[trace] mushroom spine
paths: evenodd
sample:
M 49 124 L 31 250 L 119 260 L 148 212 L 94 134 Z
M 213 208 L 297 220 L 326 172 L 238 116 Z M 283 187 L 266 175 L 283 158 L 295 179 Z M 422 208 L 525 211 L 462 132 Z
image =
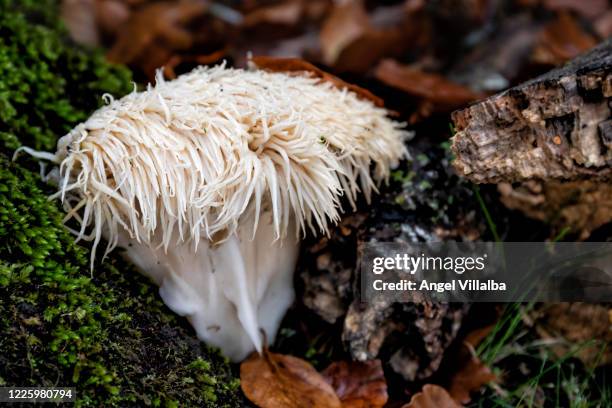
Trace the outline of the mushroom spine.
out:
M 188 318 L 201 340 L 221 348 L 230 359 L 237 361 L 262 348 L 262 328 L 272 342 L 285 311 L 293 301 L 293 273 L 297 259 L 300 237 L 308 231 L 323 233 L 340 218 L 342 196 L 353 206 L 359 193 L 369 199 L 406 152 L 403 142 L 408 133 L 387 117 L 387 111 L 345 89 L 339 89 L 316 78 L 255 70 L 228 69 L 224 66 L 197 69 L 174 80 L 165 82 L 159 74 L 156 85 L 110 102 L 59 140 L 55 157 L 59 189 L 54 197 L 60 198 L 67 213 L 65 220 L 77 220 L 77 240 L 93 241 L 92 269 L 97 246 L 104 237 L 108 241 L 104 256 L 119 245 L 127 258 L 160 286 L 160 296 L 173 311 Z

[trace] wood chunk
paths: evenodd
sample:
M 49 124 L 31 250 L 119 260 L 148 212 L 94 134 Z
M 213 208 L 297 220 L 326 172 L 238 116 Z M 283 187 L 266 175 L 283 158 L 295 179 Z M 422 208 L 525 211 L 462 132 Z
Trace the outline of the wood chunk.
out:
M 545 182 L 538 180 L 531 180 L 515 185 L 504 182 L 498 184 L 501 202 L 508 208 L 519 210 L 530 217 L 551 224 L 557 232 L 569 227 L 569 232 L 578 234 L 578 239 L 587 239 L 593 231 L 612 220 L 612 183 L 602 183 L 595 180 L 580 180 L 568 181 L 552 180 Z
M 407 381 L 411 382 L 431 377 L 439 368 L 445 352 L 454 339 L 469 308 L 469 304 L 436 302 L 429 299 L 401 303 L 383 293 L 366 303 L 361 301 L 360 288 L 360 258 L 359 243 L 390 242 L 408 243 L 450 240 L 455 241 L 478 241 L 486 229 L 484 218 L 478 216 L 480 209 L 470 182 L 456 176 L 450 165 L 450 152 L 438 145 L 421 150 L 415 146 L 409 147 L 411 157 L 416 159 L 400 165 L 392 174 L 389 185 L 382 187 L 379 195 L 374 196 L 372 204 L 345 218 L 331 232 L 329 237 L 307 238 L 303 244 L 296 295 L 305 306 L 325 321 L 342 329 L 342 345 L 353 360 L 364 361 L 380 358 L 382 363 Z
M 612 180 L 612 138 L 610 100 L 612 96 L 612 38 L 566 65 L 520 85 L 453 113 L 452 118 L 457 132 L 453 139 L 453 150 L 456 156 L 455 166 L 459 173 L 478 183 L 512 182 L 529 179 L 585 179 Z
M 585 364 L 589 367 L 612 364 L 612 350 L 605 346 L 612 343 L 612 307 L 610 303 L 596 304 L 564 302 L 566 303 L 553 303 L 537 305 L 535 309 L 529 313 L 530 317 L 534 322 L 536 331 L 543 340 L 555 339 L 551 346 L 551 350 L 560 357 L 566 356 L 571 352 Z M 571 349 L 574 344 L 580 344 L 583 346 Z

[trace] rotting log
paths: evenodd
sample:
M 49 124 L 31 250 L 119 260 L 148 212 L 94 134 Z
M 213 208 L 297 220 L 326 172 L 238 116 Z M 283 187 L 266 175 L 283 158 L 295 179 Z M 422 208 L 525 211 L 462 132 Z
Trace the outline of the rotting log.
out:
M 452 117 L 456 131 L 452 146 L 456 159 L 454 164 L 459 173 L 478 183 L 512 182 L 530 179 L 549 179 L 572 180 L 585 179 L 610 180 L 612 176 L 612 121 L 609 101 L 612 96 L 612 38 L 608 40 L 562 67 L 453 113 Z

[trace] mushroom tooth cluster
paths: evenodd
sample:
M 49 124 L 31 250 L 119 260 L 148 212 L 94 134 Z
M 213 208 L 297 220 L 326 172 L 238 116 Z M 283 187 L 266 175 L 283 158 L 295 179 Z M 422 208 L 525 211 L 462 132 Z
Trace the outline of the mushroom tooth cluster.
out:
M 189 318 L 201 338 L 220 347 L 236 361 L 261 345 L 260 327 L 272 341 L 283 314 L 293 299 L 291 276 L 296 262 L 299 235 L 308 231 L 327 233 L 329 224 L 339 220 L 342 195 L 353 205 L 360 192 L 367 200 L 406 152 L 403 142 L 407 135 L 400 124 L 388 119 L 386 110 L 315 77 L 219 67 L 199 68 L 170 82 L 158 75 L 157 84 L 142 92 L 134 92 L 118 100 L 112 100 L 59 141 L 55 159 L 59 164 L 59 193 L 67 212 L 66 221 L 75 218 L 81 226 L 75 233 L 79 239 L 93 240 L 92 267 L 97 247 L 103 236 L 108 241 L 105 255 L 118 245 L 127 248 L 126 255 L 159 284 L 162 297 L 173 310 Z M 269 303 L 271 293 L 280 301 Z

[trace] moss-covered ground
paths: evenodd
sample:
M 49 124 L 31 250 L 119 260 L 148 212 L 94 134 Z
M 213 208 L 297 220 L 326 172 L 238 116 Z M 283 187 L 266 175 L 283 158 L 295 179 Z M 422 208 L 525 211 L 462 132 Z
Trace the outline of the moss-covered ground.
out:
M 13 163 L 9 160 L 15 148 L 23 144 L 37 149 L 54 150 L 56 140 L 100 105 L 104 92 L 118 96 L 132 90 L 131 78 L 128 70 L 106 64 L 101 53 L 82 49 L 70 43 L 56 16 L 56 3 L 49 1 L 22 1 L 0 0 L 0 385 L 37 386 L 73 386 L 77 388 L 78 406 L 240 406 L 239 384 L 226 360 L 197 341 L 187 324 L 164 307 L 151 283 L 118 258 L 111 258 L 90 273 L 88 266 L 88 248 L 77 245 L 62 224 L 62 210 L 46 197 L 53 190 L 41 181 L 35 161 L 24 157 Z

